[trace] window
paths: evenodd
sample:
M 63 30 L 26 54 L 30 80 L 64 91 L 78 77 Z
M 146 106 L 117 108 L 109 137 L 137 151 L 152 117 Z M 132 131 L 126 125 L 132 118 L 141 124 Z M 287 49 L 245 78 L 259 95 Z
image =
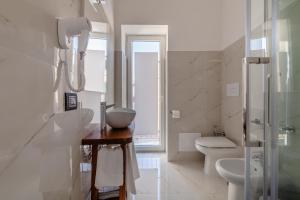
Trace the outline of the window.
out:
M 100 123 L 100 115 L 96 113 L 100 113 L 100 101 L 105 101 L 109 104 L 113 103 L 113 93 L 114 95 L 113 86 L 113 80 L 114 76 L 113 63 L 114 58 L 112 52 L 114 52 L 112 48 L 113 47 L 111 37 L 112 39 L 112 34 L 109 30 L 108 24 L 99 22 L 92 22 L 92 32 L 89 39 L 85 59 L 84 70 L 86 81 L 85 90 L 79 93 L 79 101 L 81 101 L 81 106 L 84 108 L 88 108 L 94 111 L 94 116 L 91 123 Z
M 85 58 L 85 73 L 86 81 L 85 90 L 87 91 L 96 92 L 100 92 L 105 98 L 107 79 L 107 72 L 106 68 L 107 52 L 107 40 L 105 37 L 101 37 L 101 35 L 99 36 L 94 36 L 89 39 L 87 50 Z
M 250 41 L 251 49 L 252 51 L 259 50 L 265 50 L 267 45 L 267 41 L 265 37 L 261 38 L 255 39 L 253 39 Z

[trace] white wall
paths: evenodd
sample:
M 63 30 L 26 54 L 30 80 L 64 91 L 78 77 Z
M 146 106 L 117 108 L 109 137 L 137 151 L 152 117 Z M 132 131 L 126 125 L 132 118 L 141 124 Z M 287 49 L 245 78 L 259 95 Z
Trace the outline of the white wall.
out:
M 46 195 L 51 199 L 80 199 L 79 152 L 81 123 L 79 110 L 68 112 L 63 112 L 63 92 L 67 90 L 62 83 L 56 96 L 53 90 L 54 78 L 53 73 L 58 60 L 57 17 L 78 17 L 80 12 L 80 1 L 62 0 L 55 0 L 51 1 L 45 0 L 34 1 L 16 0 L 1 0 L 0 5 L 0 51 L 1 59 L 0 75 L 1 104 L 0 121 L 0 189 L 1 199 L 15 200 L 20 199 L 26 199 L 44 200 Z M 13 188 L 19 188 L 13 192 L 8 192 Z M 65 188 L 71 185 L 69 189 Z
M 22 199 L 29 200 L 63 199 L 82 200 L 80 170 L 80 144 L 84 126 L 82 117 L 86 116 L 84 110 L 79 109 L 74 111 L 64 112 L 63 107 L 64 103 L 63 98 L 64 92 L 68 90 L 62 80 L 58 93 L 53 92 L 54 80 L 54 74 L 58 61 L 57 17 L 76 17 L 80 16 L 82 0 L 0 0 L 0 88 L 1 92 L 0 105 L 0 187 L 1 199 L 14 200 Z M 12 193 L 12 188 L 17 188 Z
M 222 50 L 224 49 L 244 36 L 245 30 L 245 13 L 246 9 L 245 4 L 246 0 L 222 0 L 221 3 L 221 21 L 220 23 L 222 28 L 221 35 L 221 45 L 220 45 Z
M 245 26 L 245 4 L 246 0 L 191 0 L 186 2 L 178 0 L 164 0 L 166 1 L 154 0 L 150 1 L 144 0 L 115 0 L 115 10 L 116 14 L 115 18 L 116 36 L 116 50 L 121 50 L 121 24 L 154 25 L 169 25 L 169 43 L 170 41 L 169 47 L 170 51 L 198 51 L 223 50 L 231 44 L 244 36 Z
M 177 0 L 129 0 L 115 0 L 115 21 L 116 43 L 116 50 L 121 50 L 121 24 L 152 25 L 169 25 L 169 51 L 199 51 L 220 50 L 220 34 L 221 28 L 220 24 L 221 10 L 220 0 L 191 0 L 187 1 Z
M 246 0 L 222 0 L 221 3 L 221 24 L 222 28 L 221 37 L 221 49 L 223 50 L 227 47 L 241 38 L 245 35 L 245 31 L 246 5 Z M 251 30 L 255 30 L 256 34 L 263 35 L 263 30 L 260 26 L 264 23 L 264 1 L 258 0 L 251 0 Z M 269 8 L 268 14 L 271 15 L 271 10 L 272 8 L 271 1 L 268 1 L 268 10 Z

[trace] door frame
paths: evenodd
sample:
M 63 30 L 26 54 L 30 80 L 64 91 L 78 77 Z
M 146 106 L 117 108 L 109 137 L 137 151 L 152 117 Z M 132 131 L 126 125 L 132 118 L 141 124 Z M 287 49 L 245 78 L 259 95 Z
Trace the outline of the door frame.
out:
M 136 151 L 141 152 L 164 152 L 166 148 L 166 142 L 167 120 L 167 72 L 166 68 L 167 64 L 166 60 L 167 56 L 166 43 L 166 35 L 126 35 L 126 50 L 125 48 L 126 64 L 126 106 L 130 108 L 131 106 L 131 101 L 132 89 L 131 85 L 132 75 L 132 47 L 131 45 L 133 41 L 160 41 L 160 75 L 161 73 L 160 80 L 160 108 L 161 112 L 160 129 L 160 145 L 158 146 L 142 145 L 144 146 L 136 146 Z

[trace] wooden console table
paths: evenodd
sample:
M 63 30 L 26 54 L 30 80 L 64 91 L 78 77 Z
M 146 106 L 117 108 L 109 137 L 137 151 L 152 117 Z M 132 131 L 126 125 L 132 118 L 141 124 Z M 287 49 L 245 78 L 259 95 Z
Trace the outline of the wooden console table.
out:
M 91 200 L 97 200 L 98 192 L 97 188 L 95 187 L 95 183 L 97 164 L 98 150 L 98 146 L 101 145 L 117 144 L 121 145 L 121 146 L 123 153 L 123 178 L 124 178 L 122 187 L 121 185 L 120 188 L 120 192 L 119 199 L 121 200 L 125 200 L 126 198 L 126 145 L 132 142 L 133 129 L 132 127 L 121 129 L 113 129 L 109 127 L 108 126 L 106 130 L 101 131 L 99 127 L 98 127 L 90 133 L 84 138 L 82 140 L 82 145 L 91 145 L 92 147 L 92 152 L 91 175 Z

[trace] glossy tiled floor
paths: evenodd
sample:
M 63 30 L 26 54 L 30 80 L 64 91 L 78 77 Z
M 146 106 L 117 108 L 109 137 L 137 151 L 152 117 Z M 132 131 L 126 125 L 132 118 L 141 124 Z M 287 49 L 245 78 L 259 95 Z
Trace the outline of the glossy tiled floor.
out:
M 135 134 L 134 137 L 134 144 L 139 146 L 143 146 L 143 145 L 147 146 L 151 145 L 150 146 L 160 145 L 160 139 L 159 134 Z
M 171 162 L 167 162 L 165 154 L 155 154 L 144 153 L 140 154 L 137 154 L 138 161 L 141 177 L 136 181 L 137 193 L 136 195 L 131 197 L 131 200 L 227 200 L 227 183 L 222 179 L 217 177 L 213 178 L 205 176 L 203 172 L 203 163 L 199 161 L 189 161 Z

